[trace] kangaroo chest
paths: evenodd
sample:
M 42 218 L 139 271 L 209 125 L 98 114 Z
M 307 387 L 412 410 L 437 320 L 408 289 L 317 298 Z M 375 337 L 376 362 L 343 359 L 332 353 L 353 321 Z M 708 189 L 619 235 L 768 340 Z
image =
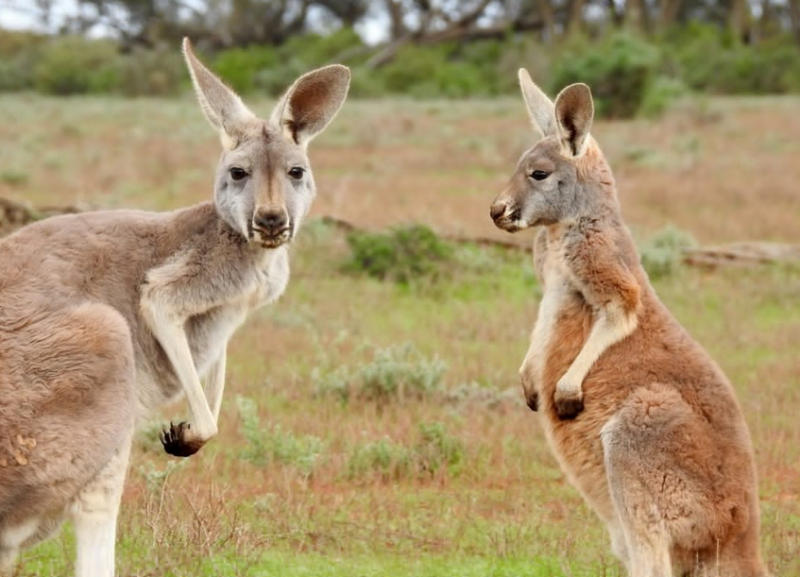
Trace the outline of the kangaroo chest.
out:
M 564 260 L 561 244 L 553 244 L 548 246 L 544 259 L 540 281 L 544 284 L 544 293 L 540 302 L 536 321 L 534 325 L 530 346 L 523 365 L 523 369 L 528 378 L 532 378 L 534 385 L 540 392 L 543 384 L 548 352 L 551 347 L 555 345 L 554 339 L 562 312 L 579 297 L 573 280 Z
M 198 374 L 203 376 L 220 355 L 224 352 L 228 342 L 235 332 L 244 322 L 249 314 L 255 310 L 276 301 L 284 292 L 289 280 L 288 256 L 284 250 L 253 269 L 253 281 L 247 284 L 248 289 L 241 294 L 233 296 L 230 301 L 203 314 L 191 318 L 187 324 L 186 331 Z

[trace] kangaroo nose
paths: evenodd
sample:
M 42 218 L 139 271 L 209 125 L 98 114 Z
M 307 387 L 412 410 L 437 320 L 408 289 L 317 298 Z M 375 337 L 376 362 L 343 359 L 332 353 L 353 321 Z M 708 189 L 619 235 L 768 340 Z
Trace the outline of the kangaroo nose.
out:
M 287 227 L 288 219 L 286 212 L 282 210 L 267 210 L 257 212 L 254 218 L 254 224 L 261 229 L 271 231 L 278 231 Z
M 496 203 L 491 206 L 490 211 L 490 215 L 493 220 L 497 220 L 499 218 L 504 214 L 506 209 L 506 205 L 502 203 Z

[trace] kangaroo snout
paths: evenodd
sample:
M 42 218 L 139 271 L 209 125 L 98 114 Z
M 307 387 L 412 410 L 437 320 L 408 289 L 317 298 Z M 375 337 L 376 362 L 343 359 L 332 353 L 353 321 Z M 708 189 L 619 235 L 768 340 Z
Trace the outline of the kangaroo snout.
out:
M 520 223 L 521 211 L 512 201 L 502 200 L 496 200 L 492 205 L 490 209 L 490 216 L 497 227 L 510 232 L 514 232 L 520 229 Z
M 506 203 L 496 202 L 491 206 L 490 211 L 490 216 L 495 222 L 505 213 L 506 209 Z
M 253 228 L 265 245 L 272 246 L 278 246 L 289 240 L 291 233 L 290 219 L 285 209 L 271 208 L 273 209 L 263 209 L 256 211 L 253 220 Z

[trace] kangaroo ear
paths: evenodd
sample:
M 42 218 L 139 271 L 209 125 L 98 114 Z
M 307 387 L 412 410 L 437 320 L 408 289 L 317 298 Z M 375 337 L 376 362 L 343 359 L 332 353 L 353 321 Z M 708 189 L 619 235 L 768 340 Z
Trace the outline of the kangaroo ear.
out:
M 183 52 L 201 108 L 210 124 L 220 132 L 222 142 L 225 147 L 232 148 L 236 146 L 247 122 L 255 118 L 254 114 L 245 106 L 239 96 L 203 65 L 193 52 L 191 42 L 187 37 L 183 39 Z
M 300 77 L 289 89 L 276 106 L 271 117 L 271 121 L 281 127 L 284 133 L 297 144 L 305 148 L 313 137 L 320 133 L 336 115 L 346 98 L 349 89 L 351 74 L 347 67 L 340 65 L 331 65 L 310 72 Z
M 532 124 L 535 131 L 540 132 L 542 137 L 546 137 L 556 134 L 554 104 L 550 99 L 532 80 L 527 70 L 521 68 L 518 73 L 519 82 L 523 98 Z
M 592 124 L 594 111 L 592 95 L 589 87 L 581 82 L 566 87 L 557 96 L 555 104 L 555 113 L 563 154 L 567 156 L 580 157 L 585 151 L 587 141 Z

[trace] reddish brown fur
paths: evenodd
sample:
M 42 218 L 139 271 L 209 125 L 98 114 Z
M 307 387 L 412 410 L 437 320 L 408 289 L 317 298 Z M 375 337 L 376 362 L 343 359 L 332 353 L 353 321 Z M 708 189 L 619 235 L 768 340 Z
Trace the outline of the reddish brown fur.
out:
M 497 225 L 510 231 L 545 223 L 537 238 L 534 265 L 545 290 L 531 346 L 520 373 L 530 406 L 540 408 L 548 440 L 565 473 L 609 527 L 613 547 L 633 577 L 666 577 L 674 571 L 679 575 L 713 575 L 723 577 L 766 577 L 760 553 L 758 493 L 752 446 L 744 418 L 730 383 L 707 353 L 685 331 L 660 302 L 640 264 L 634 242 L 621 217 L 611 170 L 598 146 L 587 134 L 591 121 L 591 97 L 583 84 L 566 88 L 553 105 L 525 73 L 520 76 L 531 117 L 546 138 L 524 155 L 508 187 L 490 210 Z M 563 390 L 582 393 L 583 413 L 564 414 Z M 555 122 L 546 120 L 550 110 L 554 110 Z M 536 177 L 535 171 L 547 170 L 548 175 Z M 589 368 L 583 375 L 577 366 Z

